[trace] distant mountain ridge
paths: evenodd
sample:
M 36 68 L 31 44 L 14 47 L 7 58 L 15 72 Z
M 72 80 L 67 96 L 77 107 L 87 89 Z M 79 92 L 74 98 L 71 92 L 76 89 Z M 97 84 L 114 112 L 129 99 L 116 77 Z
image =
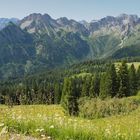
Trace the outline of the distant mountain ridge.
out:
M 50 15 L 46 14 L 43 15 L 39 13 L 33 13 L 26 17 L 21 20 L 15 19 L 0 19 L 0 63 L 1 67 L 0 68 L 1 78 L 14 77 L 30 73 L 33 73 L 42 69 L 46 69 L 64 65 L 68 65 L 77 62 L 91 59 L 110 58 L 116 58 L 131 57 L 140 56 L 140 18 L 136 15 L 132 15 L 122 14 L 116 17 L 108 16 L 99 20 L 94 20 L 90 22 L 82 21 L 79 22 L 74 20 L 63 17 L 57 19 L 53 19 Z
M 7 18 L 0 18 L 0 30 L 6 27 L 10 21 L 11 22 L 12 22 L 16 24 L 18 23 L 19 19 L 15 18 L 9 18 L 11 19 Z

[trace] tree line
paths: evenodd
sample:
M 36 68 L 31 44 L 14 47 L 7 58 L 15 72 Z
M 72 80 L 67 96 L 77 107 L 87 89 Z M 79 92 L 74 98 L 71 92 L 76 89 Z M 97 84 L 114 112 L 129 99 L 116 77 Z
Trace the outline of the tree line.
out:
M 108 98 L 112 98 L 114 97 L 119 98 L 133 96 L 137 94 L 138 90 L 140 90 L 140 65 L 137 71 L 135 68 L 133 63 L 129 69 L 125 61 L 124 60 L 120 66 L 121 67 L 116 67 L 115 64 L 112 63 L 106 72 L 100 73 L 96 73 L 92 75 L 89 76 L 89 75 L 83 78 L 81 77 L 75 77 L 65 78 L 62 94 L 61 102 L 66 111 L 71 115 L 77 115 L 78 113 L 78 100 L 80 97 L 84 97 L 99 98 L 103 99 Z
M 140 91 L 140 67 L 136 70 L 133 63 L 129 69 L 125 61 L 119 66 L 121 67 L 116 67 L 114 63 L 107 63 L 98 61 L 93 63 L 89 61 L 87 62 L 81 63 L 77 65 L 73 65 L 70 69 L 62 69 L 40 74 L 27 77 L 24 79 L 15 82 L 11 81 L 0 82 L 0 104 L 16 105 L 25 104 L 62 104 L 65 109 L 69 111 L 69 114 L 77 114 L 78 110 L 78 99 L 81 97 L 102 98 L 100 99 L 117 97 L 119 98 L 131 96 L 136 94 L 139 89 Z M 83 72 L 88 73 L 83 76 L 78 74 Z

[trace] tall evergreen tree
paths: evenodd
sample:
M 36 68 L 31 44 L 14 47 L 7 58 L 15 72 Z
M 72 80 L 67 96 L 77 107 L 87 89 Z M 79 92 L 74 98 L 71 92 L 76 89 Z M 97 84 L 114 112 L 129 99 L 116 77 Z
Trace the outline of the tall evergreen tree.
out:
M 118 90 L 118 86 L 117 75 L 116 71 L 115 66 L 116 65 L 112 64 L 111 65 L 105 74 L 103 74 L 102 78 L 101 76 L 100 91 L 100 97 L 102 98 L 109 97 L 113 97 L 117 94 Z
M 83 96 L 89 96 L 89 92 L 91 83 L 91 77 L 88 76 L 84 78 L 82 88 L 81 96 L 85 97 Z
M 103 99 L 107 97 L 111 95 L 109 95 L 109 90 L 107 78 L 107 73 L 103 73 L 105 74 L 102 74 L 100 82 L 100 91 L 99 96 L 102 100 Z
M 118 80 L 115 66 L 114 64 L 110 64 L 112 65 L 110 66 L 108 71 L 107 72 L 107 77 L 108 85 L 107 83 L 108 89 L 108 91 L 111 96 L 112 97 L 116 96 L 116 95 L 118 91 L 118 87 L 119 89 L 118 84 Z
M 92 78 L 90 87 L 89 92 L 89 96 L 92 97 L 96 97 L 95 90 L 95 77 L 93 76 Z
M 60 84 L 59 83 L 55 83 L 54 86 L 54 102 L 55 104 L 59 104 L 61 99 L 61 97 Z
M 136 70 L 134 66 L 134 64 L 132 64 L 129 70 L 129 81 L 130 91 L 130 95 L 135 95 L 137 91 L 137 81 L 136 74 Z
M 139 65 L 136 76 L 137 78 L 137 84 L 138 88 L 137 86 L 138 90 L 140 90 L 140 67 Z
M 125 61 L 123 61 L 119 69 L 119 88 L 118 97 L 123 97 L 131 95 L 130 94 L 129 80 L 128 69 L 127 65 Z
M 63 91 L 62 96 L 63 94 L 62 98 L 62 102 L 61 100 L 62 105 L 69 114 L 70 115 L 77 115 L 78 113 L 78 107 L 77 98 L 75 94 L 76 90 L 76 85 L 74 79 L 70 78 L 68 79 L 66 79 L 64 83 Z
M 94 84 L 95 96 L 99 96 L 100 88 L 100 75 L 99 74 L 95 74 L 94 79 Z

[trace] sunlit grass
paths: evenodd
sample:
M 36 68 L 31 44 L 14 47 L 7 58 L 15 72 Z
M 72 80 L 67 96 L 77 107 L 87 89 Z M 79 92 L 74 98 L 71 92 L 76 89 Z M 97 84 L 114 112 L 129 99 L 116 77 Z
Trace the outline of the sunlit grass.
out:
M 101 119 L 97 119 L 91 120 L 75 117 L 70 117 L 65 115 L 63 109 L 58 105 L 49 105 L 51 106 L 43 105 L 31 105 L 29 106 L 14 106 L 13 108 L 9 108 L 6 106 L 0 106 L 0 139 L 1 139 L 4 133 L 10 133 L 28 135 L 48 140 L 48 139 L 61 140 L 113 140 L 139 140 L 140 136 L 140 107 L 129 115 L 125 116 L 115 116 Z
M 140 62 L 130 62 L 132 63 L 127 63 L 129 69 L 131 65 L 134 64 L 134 65 L 137 70 L 140 65 Z M 116 67 L 118 67 L 122 64 L 119 62 L 117 62 L 115 63 Z

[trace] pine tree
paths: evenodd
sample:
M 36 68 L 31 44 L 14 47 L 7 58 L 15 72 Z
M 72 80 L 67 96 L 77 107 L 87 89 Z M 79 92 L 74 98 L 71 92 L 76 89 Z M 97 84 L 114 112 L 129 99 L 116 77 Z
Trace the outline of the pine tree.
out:
M 140 90 L 140 67 L 139 65 L 136 76 L 137 78 L 137 84 L 138 88 L 137 86 L 138 90 Z
M 136 95 L 137 89 L 137 81 L 136 74 L 136 70 L 134 66 L 134 64 L 132 64 L 129 70 L 129 81 L 130 91 L 130 95 Z
M 92 77 L 90 88 L 89 92 L 89 96 L 92 97 L 96 97 L 95 90 L 95 77 Z
M 99 74 L 95 74 L 94 79 L 94 84 L 95 96 L 99 96 L 100 88 L 100 78 Z
M 82 88 L 81 95 L 83 97 L 87 96 L 87 92 L 88 92 L 86 80 L 87 79 L 83 80 Z
M 59 104 L 61 99 L 61 94 L 60 87 L 59 83 L 55 83 L 54 86 L 54 102 L 55 104 Z
M 108 89 L 108 91 L 111 96 L 112 97 L 116 96 L 118 91 L 118 82 L 117 78 L 118 80 L 117 76 L 116 69 L 114 64 L 110 64 L 112 65 L 110 66 L 108 71 L 107 74 L 107 79 L 108 85 L 107 83 Z
M 119 88 L 118 97 L 122 97 L 129 96 L 130 95 L 129 82 L 128 68 L 126 63 L 127 62 L 123 61 L 119 69 Z
M 83 82 L 81 95 L 82 97 L 87 96 L 89 96 L 89 92 L 91 83 L 91 77 L 88 76 L 84 78 Z
M 112 64 L 111 65 L 107 71 L 106 73 L 101 76 L 100 91 L 100 97 L 103 98 L 109 97 L 113 97 L 117 94 L 118 90 L 118 86 L 117 75 L 116 71 L 115 66 L 116 65 Z
M 102 73 L 100 84 L 100 91 L 99 96 L 102 100 L 103 99 L 109 96 L 109 92 L 107 80 L 107 75 L 105 72 L 103 75 Z
M 69 81 L 70 83 L 69 78 L 65 78 L 64 81 L 62 92 L 61 101 L 61 103 L 65 109 L 65 98 L 67 94 L 68 96 L 69 88 Z
M 64 108 L 69 114 L 70 115 L 77 115 L 78 113 L 78 107 L 77 98 L 75 94 L 76 90 L 76 85 L 74 79 L 70 78 L 66 78 L 64 82 L 62 97 L 61 104 L 62 102 L 62 105 Z

